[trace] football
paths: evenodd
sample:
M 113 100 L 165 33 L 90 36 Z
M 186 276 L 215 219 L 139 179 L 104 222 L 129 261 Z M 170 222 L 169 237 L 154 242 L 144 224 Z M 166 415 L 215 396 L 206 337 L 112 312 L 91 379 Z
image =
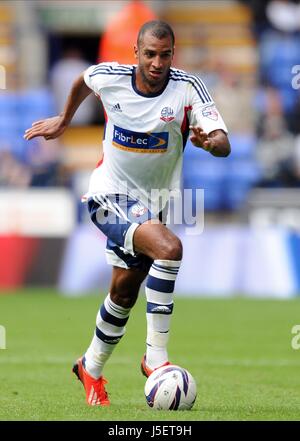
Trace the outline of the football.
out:
M 147 403 L 151 408 L 159 410 L 188 410 L 192 408 L 197 396 L 197 389 L 195 381 L 191 374 L 185 369 L 176 365 L 168 365 L 156 369 L 148 378 L 145 385 L 144 391 Z

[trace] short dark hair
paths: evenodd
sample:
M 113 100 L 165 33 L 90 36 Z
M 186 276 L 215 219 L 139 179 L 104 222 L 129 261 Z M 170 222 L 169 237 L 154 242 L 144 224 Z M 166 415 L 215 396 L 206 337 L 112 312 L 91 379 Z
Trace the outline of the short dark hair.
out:
M 147 22 L 140 28 L 137 39 L 137 45 L 140 46 L 140 44 L 144 36 L 147 31 L 151 31 L 151 35 L 159 39 L 162 39 L 167 37 L 170 36 L 172 41 L 172 45 L 174 46 L 175 42 L 175 38 L 174 33 L 170 25 L 167 23 L 160 20 L 154 20 Z

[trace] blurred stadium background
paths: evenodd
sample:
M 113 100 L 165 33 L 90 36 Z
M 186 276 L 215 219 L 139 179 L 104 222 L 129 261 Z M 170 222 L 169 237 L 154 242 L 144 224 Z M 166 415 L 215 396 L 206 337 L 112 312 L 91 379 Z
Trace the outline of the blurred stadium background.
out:
M 13 292 L 27 286 L 55 287 L 65 296 L 78 296 L 95 291 L 107 290 L 110 274 L 104 255 L 105 240 L 88 219 L 86 208 L 79 200 L 86 190 L 90 174 L 101 155 L 101 143 L 104 119 L 96 97 L 90 97 L 75 117 L 72 125 L 60 139 L 47 142 L 40 138 L 27 142 L 23 138 L 24 131 L 35 120 L 54 115 L 60 110 L 74 78 L 89 65 L 102 61 L 134 62 L 132 48 L 139 25 L 153 17 L 158 17 L 172 24 L 177 39 L 175 66 L 201 76 L 208 86 L 229 129 L 233 153 L 227 159 L 216 158 L 187 144 L 184 159 L 183 188 L 205 188 L 205 231 L 199 237 L 185 234 L 186 225 L 176 226 L 176 233 L 181 237 L 184 247 L 184 260 L 177 286 L 178 295 L 241 296 L 281 298 L 296 297 L 300 292 L 300 83 L 296 78 L 300 68 L 300 1 L 233 1 L 85 1 L 36 1 L 0 1 L 0 292 Z

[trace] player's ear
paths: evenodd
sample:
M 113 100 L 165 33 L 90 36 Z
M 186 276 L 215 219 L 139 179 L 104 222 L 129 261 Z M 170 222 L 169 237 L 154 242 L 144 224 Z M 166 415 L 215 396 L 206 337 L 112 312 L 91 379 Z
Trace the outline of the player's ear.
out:
M 135 43 L 134 45 L 134 55 L 137 60 L 138 58 L 138 47 Z

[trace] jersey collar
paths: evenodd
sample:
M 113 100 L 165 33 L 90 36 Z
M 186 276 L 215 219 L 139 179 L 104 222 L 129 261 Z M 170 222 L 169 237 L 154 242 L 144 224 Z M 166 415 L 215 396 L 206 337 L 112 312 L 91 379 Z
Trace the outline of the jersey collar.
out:
M 133 67 L 132 78 L 131 76 L 132 86 L 133 90 L 139 95 L 143 97 L 149 98 L 156 97 L 162 94 L 168 85 L 169 79 L 168 80 L 165 85 L 160 91 L 155 93 L 151 93 L 145 94 L 139 91 L 136 86 L 136 67 Z

